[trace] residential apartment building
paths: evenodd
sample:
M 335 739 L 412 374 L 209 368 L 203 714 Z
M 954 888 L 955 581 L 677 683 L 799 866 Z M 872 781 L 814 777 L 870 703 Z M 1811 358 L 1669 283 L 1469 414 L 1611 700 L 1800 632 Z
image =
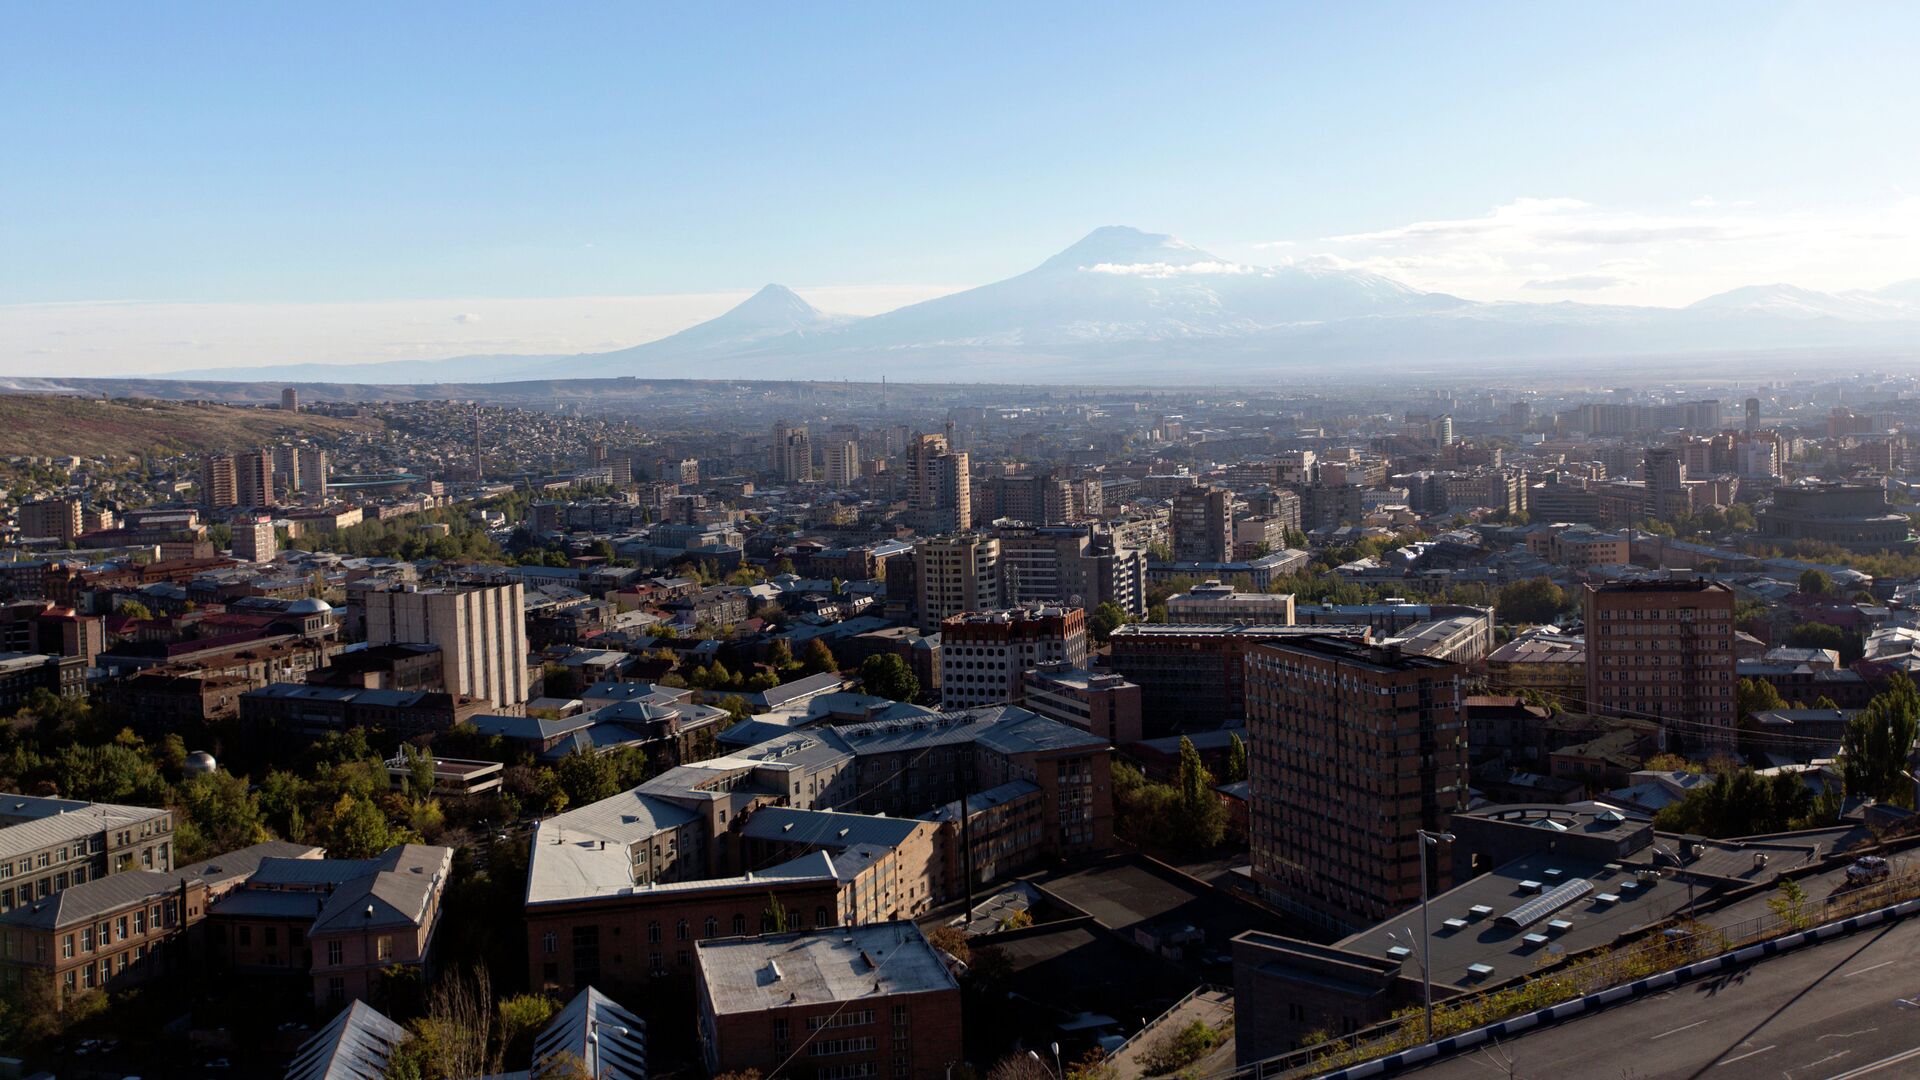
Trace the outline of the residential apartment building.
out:
M 1118 545 L 1112 533 L 1088 525 L 997 529 L 1006 601 L 1013 604 L 1063 604 L 1091 609 L 1111 601 L 1134 616 L 1146 614 L 1146 550 Z
M 83 532 L 84 509 L 79 499 L 58 498 L 25 503 L 18 508 L 18 525 L 21 536 L 28 539 L 53 539 L 69 545 Z
M 805 483 L 812 479 L 812 447 L 808 428 L 804 425 L 792 425 L 777 423 L 773 426 L 770 470 L 782 481 L 788 483 Z
M 444 668 L 443 685 L 453 694 L 485 701 L 497 710 L 518 711 L 524 707 L 529 694 L 524 585 L 516 584 L 427 588 L 401 586 L 369 591 L 364 595 L 367 639 L 372 646 L 393 643 L 431 644 L 439 646 Z
M 859 480 L 861 475 L 858 443 L 850 440 L 828 442 L 823 448 L 821 453 L 823 473 L 826 483 L 835 487 L 847 487 Z
M 239 505 L 236 468 L 234 458 L 230 455 L 212 455 L 203 459 L 200 482 L 200 497 L 202 505 L 210 509 L 232 508 Z
M 274 505 L 274 464 L 272 451 L 268 449 L 257 449 L 235 454 L 232 458 L 235 480 L 235 493 L 238 505 L 246 507 L 263 507 Z
M 1670 749 L 1732 750 L 1737 733 L 1734 595 L 1729 585 L 1694 579 L 1620 582 L 1588 587 L 1585 596 L 1586 648 L 1586 698 L 1588 707 L 1604 714 L 1659 721 Z
M 1002 610 L 967 612 L 941 620 L 941 701 L 950 709 L 1011 702 L 1019 696 L 1023 671 L 1045 664 L 1085 665 L 1087 654 L 1084 609 L 1064 607 L 1025 607 Z
M 906 500 L 915 528 L 922 532 L 964 532 L 972 527 L 972 498 L 969 456 L 966 452 L 952 450 L 948 436 L 933 434 L 917 435 L 907 448 L 905 467 Z
M 173 868 L 172 819 L 170 810 L 14 794 L 0 794 L 0 912 L 44 901 L 66 889 L 118 873 L 146 871 L 165 873 Z
M 296 458 L 298 470 L 298 491 L 323 498 L 327 495 L 330 478 L 329 452 L 323 449 L 302 447 L 297 451 Z
M 1109 637 L 1107 667 L 1142 688 L 1143 736 L 1151 738 L 1189 731 L 1210 730 L 1245 717 L 1245 658 L 1250 647 L 1257 643 L 1310 634 L 1351 635 L 1366 639 L 1370 633 L 1365 626 L 1296 627 L 1283 625 L 1239 624 L 1184 625 L 1164 624 L 1127 624 L 1116 629 Z
M 928 537 L 915 546 L 913 579 L 918 596 L 916 613 L 923 633 L 933 633 L 945 618 L 965 612 L 995 609 L 1002 606 L 1001 542 L 996 538 L 978 533 L 961 533 L 956 535 Z
M 1250 644 L 1246 658 L 1250 833 L 1255 884 L 1270 903 L 1325 928 L 1354 930 L 1406 909 L 1421 896 L 1419 830 L 1439 830 L 1468 803 L 1468 755 L 1462 666 L 1347 638 L 1316 635 Z M 1426 860 L 1434 892 L 1448 887 L 1446 859 L 1435 856 Z
M 232 550 L 234 558 L 255 563 L 273 562 L 277 554 L 277 538 L 272 518 L 262 514 L 237 517 L 231 524 L 232 534 Z
M 805 1073 L 819 1080 L 944 1080 L 955 1062 L 963 1061 L 960 989 L 943 959 L 913 922 L 903 921 L 863 927 L 700 942 L 695 945 L 695 986 L 702 1057 L 709 1073 Z
M 1229 562 L 1234 556 L 1234 535 L 1232 515 L 1233 493 L 1223 488 L 1193 486 L 1173 496 L 1171 522 L 1173 558 L 1175 562 Z

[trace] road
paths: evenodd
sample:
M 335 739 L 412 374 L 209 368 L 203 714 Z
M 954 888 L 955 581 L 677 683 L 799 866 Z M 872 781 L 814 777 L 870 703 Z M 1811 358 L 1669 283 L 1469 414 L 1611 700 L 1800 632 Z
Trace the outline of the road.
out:
M 1702 979 L 1445 1060 L 1414 1072 L 1424 1080 L 1562 1080 L 1659 1080 L 1707 1077 L 1779 1077 L 1785 1080 L 1845 1080 L 1920 1076 L 1920 919 L 1909 919 Z

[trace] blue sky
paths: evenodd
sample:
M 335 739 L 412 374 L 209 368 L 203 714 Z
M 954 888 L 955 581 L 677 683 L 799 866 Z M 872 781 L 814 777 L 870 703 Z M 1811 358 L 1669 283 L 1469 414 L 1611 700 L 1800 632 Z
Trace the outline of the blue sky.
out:
M 1099 224 L 1123 223 L 1177 234 L 1226 258 L 1262 262 L 1322 258 L 1477 297 L 1683 303 L 1764 273 L 1818 288 L 1866 287 L 1920 274 L 1907 226 L 1920 212 L 1920 83 L 1912 74 L 1920 5 L 1799 5 L 1747 1 L 1727 4 L 363 5 L 21 5 L 10 9 L 0 59 L 0 363 L 12 372 L 52 325 L 79 337 L 110 326 L 96 360 L 104 368 L 167 366 L 150 354 L 176 328 L 158 316 L 144 332 L 99 312 L 101 302 L 200 306 L 212 339 L 242 311 L 304 309 L 318 324 L 384 308 L 397 328 L 415 303 L 434 335 L 393 330 L 314 343 L 317 353 L 346 360 L 438 347 L 442 302 L 648 296 L 646 319 L 613 327 L 608 341 L 666 332 L 769 280 L 829 291 L 843 310 L 864 310 L 1020 272 Z

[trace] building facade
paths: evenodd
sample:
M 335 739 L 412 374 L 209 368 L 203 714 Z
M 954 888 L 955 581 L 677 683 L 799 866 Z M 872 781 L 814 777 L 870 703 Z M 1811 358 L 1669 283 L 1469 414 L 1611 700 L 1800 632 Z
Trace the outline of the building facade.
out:
M 1011 702 L 1019 696 L 1024 671 L 1041 665 L 1064 664 L 1074 667 L 1084 666 L 1087 655 L 1084 611 L 1079 608 L 1053 607 L 1020 608 L 965 613 L 944 619 L 940 625 L 942 639 L 940 684 L 943 704 L 951 709 Z
M 1602 713 L 1660 722 L 1670 748 L 1732 750 L 1737 733 L 1734 593 L 1726 584 L 1696 579 L 1621 582 L 1588 587 L 1585 596 L 1586 640 L 1586 699 L 1589 708 Z
M 488 702 L 495 708 L 514 712 L 524 707 L 529 691 L 523 584 L 514 583 L 501 585 L 424 588 L 403 587 L 369 591 L 365 596 L 368 643 L 375 646 L 392 643 L 431 644 L 439 646 L 445 673 L 442 683 L 451 693 Z

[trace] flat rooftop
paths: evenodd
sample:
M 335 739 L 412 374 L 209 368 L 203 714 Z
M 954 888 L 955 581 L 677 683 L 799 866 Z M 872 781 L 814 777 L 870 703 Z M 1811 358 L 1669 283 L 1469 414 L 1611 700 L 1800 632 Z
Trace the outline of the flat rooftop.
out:
M 747 1013 L 809 1005 L 835 1005 L 864 998 L 958 990 L 958 983 L 918 927 L 909 920 L 777 935 L 696 942 L 695 961 L 706 994 L 717 1014 Z

